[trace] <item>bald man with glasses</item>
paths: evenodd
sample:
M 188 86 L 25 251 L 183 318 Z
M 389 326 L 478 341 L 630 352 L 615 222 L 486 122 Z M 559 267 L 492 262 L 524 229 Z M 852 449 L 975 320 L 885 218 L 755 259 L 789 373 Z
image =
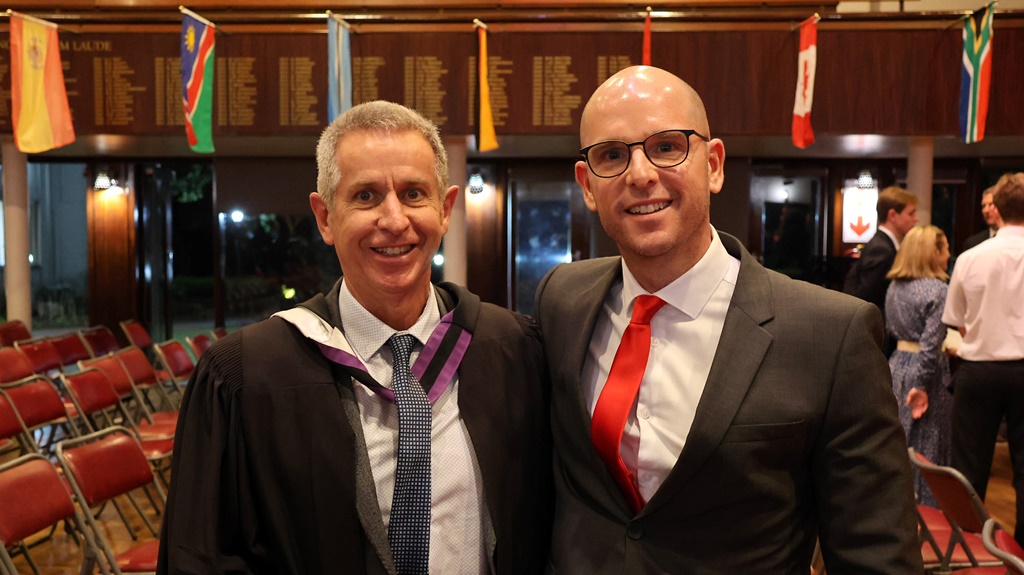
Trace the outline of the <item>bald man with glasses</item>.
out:
M 612 75 L 592 96 L 581 115 L 581 156 L 574 169 L 585 200 L 619 248 L 621 256 L 558 265 L 540 282 L 535 309 L 544 337 L 552 378 L 552 420 L 555 449 L 556 504 L 550 572 L 562 574 L 740 573 L 807 574 L 818 537 L 828 574 L 921 574 L 909 461 L 881 345 L 882 321 L 876 306 L 766 270 L 733 237 L 715 230 L 710 222 L 710 198 L 724 185 L 724 143 L 712 137 L 702 100 L 690 86 L 667 71 L 650 67 L 631 67 Z

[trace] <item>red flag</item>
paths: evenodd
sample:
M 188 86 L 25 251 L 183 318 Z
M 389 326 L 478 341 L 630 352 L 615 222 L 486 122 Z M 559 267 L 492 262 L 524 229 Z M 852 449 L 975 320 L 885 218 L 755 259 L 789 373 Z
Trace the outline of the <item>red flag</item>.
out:
M 792 131 L 792 141 L 797 148 L 805 148 L 814 142 L 814 136 L 811 121 L 811 112 L 812 108 L 816 65 L 817 23 L 820 17 L 816 14 L 800 24 L 800 50 L 798 60 L 798 76 L 793 114 Z
M 651 14 L 649 8 L 646 15 L 643 35 L 642 64 L 646 66 L 651 66 Z

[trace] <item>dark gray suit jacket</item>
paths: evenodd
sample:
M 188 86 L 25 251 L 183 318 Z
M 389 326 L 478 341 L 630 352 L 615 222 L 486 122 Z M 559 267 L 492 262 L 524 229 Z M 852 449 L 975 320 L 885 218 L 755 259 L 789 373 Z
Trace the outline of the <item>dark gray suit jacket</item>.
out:
M 620 258 L 605 258 L 558 266 L 545 277 L 539 288 L 535 307 L 551 363 L 553 432 L 555 443 L 556 512 L 549 572 L 561 574 L 746 573 L 807 574 L 816 536 L 820 537 L 829 574 L 918 574 L 922 572 L 909 464 L 903 430 L 898 422 L 888 366 L 880 350 L 881 322 L 877 309 L 863 302 L 764 269 L 729 235 L 719 234 L 728 252 L 742 263 L 712 368 L 682 453 L 663 485 L 635 517 L 590 442 L 590 417 L 581 392 L 580 374 L 592 332 L 609 288 L 621 281 Z
M 986 226 L 982 231 L 970 236 L 964 241 L 961 253 L 962 253 L 978 245 L 984 241 L 990 239 L 990 229 Z

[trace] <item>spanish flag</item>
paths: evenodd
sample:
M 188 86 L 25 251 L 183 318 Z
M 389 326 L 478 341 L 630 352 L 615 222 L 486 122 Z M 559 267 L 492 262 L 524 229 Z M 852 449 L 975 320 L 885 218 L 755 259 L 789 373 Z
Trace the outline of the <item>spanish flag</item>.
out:
M 10 11 L 10 48 L 11 54 L 13 118 L 15 142 L 19 150 L 26 153 L 38 153 L 68 145 L 76 140 L 67 98 L 58 44 L 57 25 L 15 12 Z
M 476 124 L 476 135 L 477 151 L 482 152 L 493 150 L 498 148 L 490 98 L 488 57 L 487 50 L 487 26 L 478 20 L 473 20 L 477 31 L 478 39 L 477 71 L 476 78 L 477 83 L 476 96 L 477 100 L 476 105 L 478 116 Z

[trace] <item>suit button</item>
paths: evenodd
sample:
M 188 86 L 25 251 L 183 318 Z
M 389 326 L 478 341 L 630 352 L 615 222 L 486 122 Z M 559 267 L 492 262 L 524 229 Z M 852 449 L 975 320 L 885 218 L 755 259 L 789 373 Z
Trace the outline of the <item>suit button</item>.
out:
M 627 528 L 627 535 L 630 539 L 637 540 L 641 539 L 644 534 L 644 529 L 642 524 L 636 523 L 630 523 Z

